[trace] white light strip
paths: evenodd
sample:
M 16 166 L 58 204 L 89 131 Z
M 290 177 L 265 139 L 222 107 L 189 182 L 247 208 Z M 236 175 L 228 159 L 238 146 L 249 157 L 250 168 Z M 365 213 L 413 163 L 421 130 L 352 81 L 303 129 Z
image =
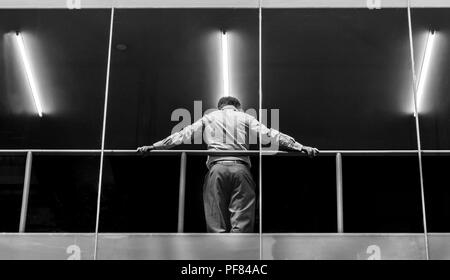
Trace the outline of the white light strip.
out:
M 38 113 L 41 118 L 42 116 L 42 107 L 38 96 L 38 92 L 36 84 L 33 76 L 28 58 L 26 54 L 22 35 L 20 33 L 16 33 L 16 37 L 20 52 L 21 56 L 26 72 L 27 77 L 32 94 L 35 105 Z
M 434 31 L 430 31 L 428 35 L 427 40 L 425 47 L 425 52 L 419 78 L 418 80 L 418 84 L 416 96 L 417 107 L 417 111 L 420 112 L 420 108 L 421 100 L 423 99 L 424 91 L 425 86 L 428 75 L 432 53 L 433 48 L 436 36 L 436 32 Z
M 225 31 L 223 31 L 221 36 L 222 54 L 222 65 L 223 85 L 223 96 L 229 96 L 229 67 L 228 46 L 228 36 Z

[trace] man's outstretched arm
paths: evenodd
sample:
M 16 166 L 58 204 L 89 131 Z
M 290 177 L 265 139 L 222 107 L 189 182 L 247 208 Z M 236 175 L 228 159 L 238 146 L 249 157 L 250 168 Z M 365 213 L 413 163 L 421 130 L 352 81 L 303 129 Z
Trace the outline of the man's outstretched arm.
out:
M 319 154 L 319 150 L 316 148 L 303 145 L 298 142 L 292 137 L 288 135 L 282 133 L 272 128 L 268 128 L 263 124 L 259 122 L 256 118 L 252 117 L 250 119 L 250 130 L 254 133 L 258 134 L 261 133 L 262 137 L 270 138 L 270 139 L 275 141 L 278 145 L 287 149 L 292 150 L 303 152 L 307 154 L 308 156 L 313 157 Z
M 181 144 L 187 140 L 187 139 L 191 139 L 192 135 L 201 129 L 203 125 L 203 118 L 199 119 L 199 120 L 192 124 L 183 128 L 181 131 L 174 133 L 160 141 L 156 142 L 152 145 L 148 146 L 144 146 L 137 148 L 137 152 L 145 153 L 146 152 L 157 149 L 161 150 L 165 149 L 169 149 L 173 147 Z

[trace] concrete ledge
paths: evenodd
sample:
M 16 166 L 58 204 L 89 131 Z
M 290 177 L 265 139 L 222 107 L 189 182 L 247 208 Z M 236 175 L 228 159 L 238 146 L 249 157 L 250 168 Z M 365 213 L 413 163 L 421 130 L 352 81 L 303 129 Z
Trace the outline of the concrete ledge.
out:
M 128 233 L 115 234 L 103 233 L 99 235 L 98 259 L 162 259 L 166 260 L 177 259 L 189 260 L 202 259 L 258 260 L 260 253 L 258 234 L 184 234 L 170 233 L 166 234 Z M 377 259 L 426 259 L 424 234 L 296 234 L 262 234 L 262 247 L 263 259 L 333 259 L 354 259 L 358 260 Z M 0 235 L 0 259 L 76 259 L 93 260 L 95 234 L 91 233 L 80 234 L 76 233 L 6 233 Z M 450 259 L 450 234 L 443 234 L 431 233 L 429 238 L 430 259 Z

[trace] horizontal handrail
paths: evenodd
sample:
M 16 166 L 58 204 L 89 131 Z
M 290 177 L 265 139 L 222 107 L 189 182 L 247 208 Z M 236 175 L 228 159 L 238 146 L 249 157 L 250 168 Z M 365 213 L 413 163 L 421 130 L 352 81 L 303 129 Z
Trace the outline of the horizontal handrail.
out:
M 191 155 L 238 155 L 245 156 L 260 155 L 260 150 L 231 150 L 227 151 L 205 150 L 152 150 L 146 154 L 163 155 L 176 155 L 184 153 Z M 36 154 L 92 154 L 101 153 L 101 149 L 0 149 L 0 154 L 25 154 L 29 152 Z M 353 154 L 357 155 L 372 154 L 414 154 L 418 153 L 418 150 L 321 150 L 319 154 L 335 154 L 339 153 L 344 154 Z M 298 156 L 304 154 L 294 151 L 278 151 L 262 150 L 261 155 L 279 155 Z M 127 155 L 141 155 L 135 150 L 118 150 L 108 149 L 103 152 L 108 155 L 116 154 Z M 422 150 L 422 153 L 431 154 L 450 154 L 450 150 Z

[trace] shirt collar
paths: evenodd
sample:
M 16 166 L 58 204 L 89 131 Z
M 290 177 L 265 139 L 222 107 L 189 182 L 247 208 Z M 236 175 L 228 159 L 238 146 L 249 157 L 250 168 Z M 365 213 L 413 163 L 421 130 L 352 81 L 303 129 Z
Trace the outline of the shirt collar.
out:
M 236 111 L 238 111 L 236 107 L 232 105 L 224 105 L 226 106 L 222 107 L 222 110 L 230 109 Z

